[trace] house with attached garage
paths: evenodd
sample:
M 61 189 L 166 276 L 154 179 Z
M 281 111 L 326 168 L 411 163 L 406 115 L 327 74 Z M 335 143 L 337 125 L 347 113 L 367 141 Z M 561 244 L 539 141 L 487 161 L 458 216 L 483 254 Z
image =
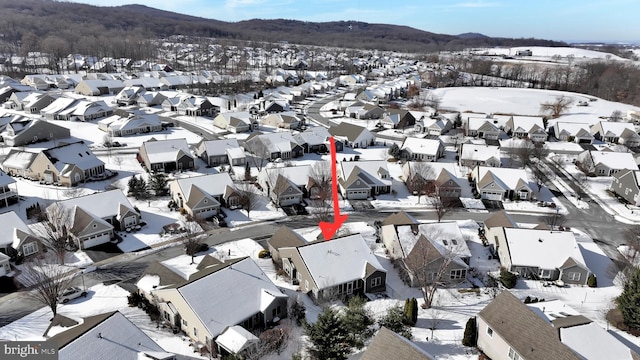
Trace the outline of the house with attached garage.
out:
M 221 129 L 226 130 L 233 133 L 238 133 L 249 132 L 253 130 L 258 128 L 258 124 L 256 120 L 252 118 L 252 115 L 248 112 L 224 112 L 215 116 L 213 121 L 213 125 Z
M 191 153 L 186 139 L 177 139 L 157 140 L 153 138 L 144 142 L 140 148 L 138 155 L 138 161 L 142 164 L 151 172 L 163 172 L 167 173 L 175 171 L 193 170 L 195 166 L 195 158 Z
M 501 167 L 500 149 L 498 146 L 482 144 L 464 143 L 461 147 L 459 157 L 460 166 L 465 166 L 469 168 L 473 168 L 479 165 L 493 167 Z
M 416 123 L 416 119 L 410 111 L 397 109 L 387 109 L 382 118 L 380 122 L 385 128 L 400 129 L 404 129 L 409 127 L 413 127 Z
M 36 256 L 47 250 L 40 237 L 32 231 L 22 219 L 13 211 L 0 214 L 0 224 L 2 224 L 3 231 L 0 234 L 0 253 L 6 255 L 12 259 L 21 258 L 27 258 L 32 256 Z
M 518 274 L 524 278 L 548 281 L 560 280 L 567 284 L 586 285 L 588 278 L 591 273 L 584 259 L 583 252 L 585 251 L 572 232 L 568 231 L 556 231 L 522 228 L 503 228 L 492 232 L 496 246 L 496 252 L 503 267 Z
M 308 243 L 302 236 L 291 229 L 285 225 L 282 225 L 267 241 L 269 251 L 271 255 L 272 260 L 281 266 L 282 266 L 282 261 L 279 250 L 282 248 L 289 248 L 296 247 L 304 245 Z
M 386 271 L 360 234 L 355 234 L 344 237 L 287 248 L 285 247 L 278 249 L 284 270 L 294 284 L 298 284 L 301 291 L 309 296 L 316 302 L 320 303 L 349 295 L 382 292 L 386 291 Z
M 513 115 L 508 119 L 504 127 L 504 131 L 510 136 L 520 138 L 527 138 L 534 142 L 543 142 L 547 140 L 547 134 L 545 130 L 543 119 L 541 117 L 525 116 L 517 116 Z
M 392 180 L 387 167 L 387 162 L 383 160 L 370 160 L 366 161 L 343 161 L 338 164 L 339 172 L 338 176 L 339 178 L 339 189 L 345 199 L 354 200 L 361 200 L 381 194 L 387 194 L 391 192 L 392 184 Z
M 444 283 L 457 283 L 466 280 L 471 254 L 464 238 L 456 222 L 442 222 L 440 223 L 397 225 L 383 227 L 381 233 L 381 239 L 389 253 L 390 257 L 398 260 L 400 267 L 400 275 L 407 284 L 414 287 L 436 276 L 444 266 L 445 272 L 440 280 Z
M 498 140 L 500 135 L 501 131 L 496 125 L 497 124 L 497 120 L 491 118 L 481 117 L 468 117 L 463 124 L 466 136 L 475 137 L 488 140 Z
M 357 102 L 347 107 L 345 111 L 345 116 L 352 118 L 363 120 L 375 119 L 379 119 L 384 118 L 385 110 L 379 106 L 374 104 Z
M 136 104 L 141 107 L 150 107 L 160 105 L 167 99 L 167 96 L 161 92 L 157 91 L 152 92 L 147 92 L 141 95 L 137 99 Z
M 51 184 L 59 184 L 65 186 L 72 186 L 95 179 L 103 179 L 107 173 L 103 162 L 94 155 L 84 142 L 80 141 L 51 148 L 39 152 L 23 150 L 12 149 L 5 159 L 2 165 L 4 169 L 8 174 L 27 178 Z
M 70 211 L 75 207 L 79 207 L 83 209 L 87 212 L 111 225 L 117 231 L 123 231 L 129 229 L 133 229 L 141 224 L 141 214 L 130 202 L 123 192 L 118 189 L 102 192 L 98 192 L 91 194 L 65 200 L 58 201 L 57 204 Z
M 365 350 L 359 355 L 358 359 L 363 360 L 395 359 L 410 360 L 434 360 L 437 358 L 411 341 L 383 326 L 377 332 Z
M 162 122 L 159 116 L 155 114 L 139 113 L 128 113 L 124 116 L 120 115 L 114 115 L 98 121 L 98 128 L 113 137 L 119 137 L 143 133 L 158 132 L 163 130 L 162 126 Z
M 445 134 L 451 129 L 453 125 L 451 121 L 445 117 L 439 117 L 434 119 L 430 118 L 421 119 L 416 121 L 415 127 L 417 132 L 422 133 L 429 135 L 435 135 L 437 136 Z
M 63 360 L 117 359 L 160 360 L 176 360 L 176 355 L 165 350 L 160 346 L 143 331 L 119 311 L 116 311 L 87 317 L 78 322 L 73 319 L 65 317 L 63 321 L 59 318 L 53 318 L 59 332 L 52 336 L 48 335 L 47 343 L 55 344 L 57 351 L 56 358 Z
M 124 83 L 120 80 L 114 79 L 107 79 L 103 80 L 99 79 L 85 79 L 80 82 L 75 88 L 75 93 L 87 96 L 115 95 L 117 95 L 125 87 Z
M 115 100 L 118 106 L 127 106 L 135 104 L 138 100 L 140 96 L 144 95 L 146 91 L 144 87 L 140 86 L 126 86 L 116 95 Z
M 412 161 L 407 161 L 402 166 L 402 172 L 405 183 L 410 191 L 418 191 L 431 192 L 428 190 L 433 190 L 437 196 L 448 198 L 457 198 L 461 196 L 462 189 L 461 184 L 466 180 L 454 175 L 458 172 L 453 163 L 424 163 Z
M 245 149 L 252 154 L 270 161 L 274 161 L 277 159 L 286 160 L 303 156 L 305 150 L 298 143 L 290 132 L 285 132 L 267 133 L 255 132 L 245 140 Z
M 630 204 L 634 206 L 640 206 L 640 170 L 635 170 L 627 169 L 615 172 L 612 176 L 612 181 L 610 189 L 612 192 L 621 197 Z
M 375 145 L 375 136 L 366 128 L 346 122 L 342 122 L 338 125 L 331 126 L 328 131 L 333 136 L 338 140 L 340 140 L 345 146 L 355 148 L 366 148 L 370 145 Z
M 287 297 L 269 278 L 251 258 L 245 257 L 211 265 L 203 268 L 185 278 L 174 277 L 174 283 L 161 283 L 163 277 L 147 272 L 138 283 L 139 288 L 142 284 L 151 297 L 157 299 L 159 311 L 163 320 L 171 326 L 181 330 L 195 343 L 205 347 L 213 354 L 219 352 L 217 340 L 236 325 L 248 331 L 264 329 L 276 323 L 287 316 Z M 212 296 L 213 290 L 225 296 Z
M 590 127 L 589 123 L 582 123 L 566 122 L 558 121 L 553 125 L 554 135 L 559 141 L 565 141 L 574 142 L 580 144 L 592 144 L 594 140 L 594 136 L 591 134 Z
M 288 129 L 298 129 L 302 125 L 303 121 L 296 113 L 292 111 L 285 112 L 273 113 L 266 116 L 261 120 L 262 124 L 274 127 Z
M 189 215 L 199 219 L 204 219 L 216 215 L 220 212 L 220 207 L 224 205 L 233 206 L 237 205 L 238 199 L 226 199 L 225 196 L 228 187 L 234 188 L 233 181 L 228 173 L 224 172 L 223 173 L 211 174 L 177 179 L 169 181 L 169 189 L 171 197 L 176 203 L 179 208 L 183 208 Z
M 18 202 L 20 198 L 19 197 L 17 189 L 17 183 L 15 179 L 4 172 L 5 171 L 0 170 L 0 207 L 7 207 Z
M 308 128 L 304 131 L 294 135 L 294 139 L 298 142 L 299 145 L 303 147 L 305 153 L 323 153 L 329 151 L 330 143 L 330 137 L 332 136 L 325 127 L 318 126 Z M 343 144 L 340 140 L 334 139 L 335 148 L 336 152 L 342 152 L 344 148 Z
M 634 125 L 630 123 L 622 122 L 600 121 L 591 126 L 591 132 L 595 139 L 608 143 L 619 144 L 624 145 L 631 148 L 640 146 L 640 136 L 636 131 Z
M 258 183 L 272 201 L 278 206 L 287 206 L 302 203 L 304 198 L 312 196 L 314 192 L 313 183 L 310 178 L 312 171 L 312 166 L 307 165 L 302 166 L 280 167 L 263 168 L 258 177 Z
M 243 150 L 238 143 L 237 139 L 233 138 L 228 139 L 214 140 L 201 140 L 196 146 L 194 151 L 195 155 L 199 157 L 206 162 L 208 166 L 218 166 L 222 164 L 229 164 L 233 166 L 242 166 L 246 161 L 246 157 Z
M 611 176 L 617 172 L 623 170 L 638 170 L 638 166 L 632 153 L 625 153 L 610 151 L 604 151 L 586 150 L 577 156 L 575 164 L 580 169 L 587 174 L 598 176 Z
M 480 195 L 482 199 L 501 201 L 506 199 L 517 200 L 528 200 L 532 199 L 534 186 L 530 183 L 525 169 L 498 168 L 482 166 L 476 166 L 471 173 L 470 178 L 473 182 L 475 192 Z
M 214 105 L 205 97 L 200 97 L 190 96 L 192 97 L 182 98 L 176 109 L 179 115 L 194 116 L 213 116 L 221 111 L 218 107 Z
M 439 139 L 424 139 L 412 137 L 407 137 L 400 148 L 402 152 L 400 157 L 413 161 L 419 161 L 436 162 L 440 158 L 444 156 L 444 146 Z
M 495 360 L 510 360 L 519 359 L 542 360 L 552 359 L 563 360 L 578 360 L 584 358 L 560 341 L 558 329 L 550 324 L 516 297 L 508 291 L 503 291 L 477 314 L 477 346 L 487 356 Z
M 40 114 L 40 111 L 57 99 L 59 95 L 37 92 L 17 92 L 12 94 L 7 103 L 4 104 L 5 107 L 9 107 L 10 109 L 21 110 L 31 114 Z

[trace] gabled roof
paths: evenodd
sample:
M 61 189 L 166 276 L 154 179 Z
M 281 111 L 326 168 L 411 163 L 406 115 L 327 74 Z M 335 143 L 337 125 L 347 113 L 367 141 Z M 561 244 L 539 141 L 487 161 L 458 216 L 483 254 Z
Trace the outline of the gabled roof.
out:
M 556 330 L 508 291 L 503 291 L 477 314 L 491 329 L 508 343 L 519 354 L 529 360 L 577 360 L 581 358 L 570 349 L 559 341 Z
M 66 165 L 74 165 L 83 170 L 86 170 L 105 165 L 104 162 L 97 158 L 83 141 L 62 145 L 42 151 L 42 152 L 51 162 L 62 175 Z
M 417 219 L 407 213 L 403 211 L 400 211 L 386 217 L 381 224 L 382 226 L 387 225 L 406 225 L 417 224 L 419 223 Z
M 349 236 L 301 246 L 297 248 L 300 255 L 314 281 L 320 289 L 363 278 L 367 272 L 368 265 L 373 266 L 377 271 L 386 272 L 386 271 L 360 234 L 355 234 Z
M 182 138 L 183 139 L 174 139 L 146 141 L 142 144 L 146 151 L 147 157 L 150 163 L 156 163 L 173 162 L 178 160 L 178 155 L 183 154 L 192 157 L 186 139 Z
M 360 360 L 400 359 L 405 360 L 432 360 L 436 358 L 420 348 L 415 344 L 409 340 L 388 329 L 385 327 L 381 327 L 374 337 L 369 345 L 360 358 Z
M 441 140 L 428 139 L 424 139 L 412 137 L 407 137 L 403 143 L 401 149 L 410 151 L 412 153 L 416 154 L 437 155 L 442 145 Z
M 107 228 L 112 228 L 113 226 L 104 220 L 88 211 L 76 205 L 70 208 L 71 214 L 72 224 L 70 232 L 76 235 L 76 236 L 84 234 L 84 230 L 93 222 L 98 223 Z M 52 206 L 56 206 L 55 204 Z
M 221 334 L 216 338 L 215 342 L 227 351 L 234 354 L 238 354 L 252 345 L 257 345 L 259 340 L 257 337 L 242 327 L 237 325 L 229 327 Z
M 11 149 L 9 153 L 6 157 L 2 164 L 6 168 L 24 169 L 25 170 L 29 168 L 39 153 L 29 151 L 25 151 L 17 149 Z
M 16 183 L 16 180 L 12 177 L 8 175 L 2 170 L 0 170 L 0 186 L 6 186 L 11 184 Z
M 335 126 L 331 126 L 328 131 L 331 135 L 336 136 L 346 137 L 349 141 L 353 141 L 357 140 L 359 136 L 363 133 L 368 133 L 372 136 L 366 128 L 343 121 L 339 125 Z
M 294 247 L 301 246 L 307 243 L 307 242 L 303 237 L 286 226 L 282 225 L 267 241 L 273 248 L 278 249 L 286 247 Z
M 544 269 L 552 269 L 561 268 L 566 262 L 568 258 L 572 258 L 575 263 L 587 270 L 586 263 L 582 255 L 581 248 L 572 232 L 564 231 L 555 231 L 531 229 L 519 228 L 504 228 L 505 236 L 511 259 L 511 263 L 516 266 L 532 266 Z
M 462 145 L 461 155 L 460 158 L 465 160 L 484 161 L 493 158 L 500 160 L 500 148 L 497 146 L 466 143 Z
M 232 148 L 239 148 L 238 140 L 232 137 L 231 139 L 209 140 L 203 140 L 201 144 L 199 144 L 198 148 L 205 151 L 208 156 L 218 156 L 225 155 L 227 149 Z
M 638 166 L 636 163 L 632 153 L 627 153 L 607 151 L 589 151 L 591 157 L 595 166 L 602 165 L 610 169 L 615 170 L 624 170 L 622 169 L 637 170 Z
M 240 323 L 250 316 L 263 311 L 277 298 L 286 298 L 287 296 L 280 291 L 262 271 L 258 265 L 250 258 L 246 258 L 225 266 L 177 288 L 178 292 L 214 338 L 224 331 L 226 327 Z M 211 296 L 212 289 L 215 289 L 226 296 Z
M 474 171 L 475 173 L 477 169 L 478 178 L 476 179 L 478 183 L 478 187 L 483 187 L 492 182 L 494 182 L 505 190 L 513 190 L 518 189 L 525 185 L 531 191 L 532 187 L 529 182 L 526 171 L 523 169 L 501 168 L 478 166 Z
M 150 351 L 166 353 L 165 351 L 146 334 L 118 311 L 85 318 L 83 323 L 50 338 L 54 343 L 58 344 L 61 358 L 70 359 L 137 359 L 139 353 Z
M 463 264 L 462 258 L 471 256 L 470 251 L 462 234 L 456 222 L 442 222 L 438 223 L 424 223 L 416 225 L 409 225 L 399 226 L 396 228 L 399 241 L 405 256 L 408 256 L 416 245 L 421 239 L 425 239 L 431 243 L 441 255 L 453 255 L 458 263 Z
M 512 219 L 510 215 L 503 210 L 502 210 L 495 213 L 485 220 L 484 224 L 486 228 L 500 227 L 511 228 L 517 228 L 518 224 Z
M 0 247 L 13 246 L 14 243 L 19 240 L 20 233 L 29 234 L 33 234 L 29 228 L 23 220 L 13 211 L 10 211 L 5 213 L 0 214 L 0 227 L 3 231 L 0 231 Z
M 344 161 L 340 162 L 341 176 L 341 181 L 344 187 L 348 187 L 358 179 L 362 180 L 370 186 L 391 186 L 392 182 L 390 178 L 384 179 L 380 178 L 380 174 L 389 174 L 386 161 L 380 160 L 366 160 L 364 161 Z
M 128 199 L 120 189 L 116 189 L 104 192 L 98 192 L 91 194 L 65 200 L 58 201 L 58 204 L 70 209 L 76 206 L 78 206 L 90 212 L 94 215 L 100 218 L 109 218 L 115 215 L 119 220 L 119 216 L 124 214 L 129 211 L 134 213 L 138 213 Z
M 199 194 L 204 194 L 212 196 L 220 196 L 224 194 L 227 186 L 233 186 L 233 181 L 228 173 L 222 171 L 222 173 L 202 175 L 179 179 L 174 180 L 177 184 L 185 197 L 184 201 L 191 201 L 192 197 L 192 193 L 194 190 L 199 191 Z M 197 196 L 200 200 L 203 197 Z

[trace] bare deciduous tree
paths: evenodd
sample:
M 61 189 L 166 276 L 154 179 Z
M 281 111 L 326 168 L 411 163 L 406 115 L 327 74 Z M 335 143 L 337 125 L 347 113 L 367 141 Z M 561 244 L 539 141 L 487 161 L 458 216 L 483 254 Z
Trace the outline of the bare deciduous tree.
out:
M 194 264 L 194 259 L 197 252 L 201 249 L 203 238 L 203 230 L 201 224 L 204 220 L 195 218 L 187 214 L 184 218 L 184 223 L 181 241 L 184 245 L 185 251 L 187 254 L 191 256 L 191 264 Z
M 435 211 L 438 223 L 440 222 L 446 213 L 453 209 L 455 204 L 455 199 L 440 196 L 436 196 L 431 198 L 430 202 L 433 207 Z
M 429 196 L 435 194 L 436 190 L 436 185 L 434 180 L 435 176 L 433 168 L 427 164 L 422 162 L 409 162 L 410 170 L 408 176 L 405 182 L 408 190 L 414 195 L 418 196 L 418 203 L 420 203 L 420 199 L 423 194 Z
M 239 206 L 247 212 L 247 217 L 250 217 L 250 212 L 255 209 L 259 207 L 260 203 L 261 195 L 257 191 L 256 187 L 251 183 L 242 183 L 241 185 L 237 186 L 237 188 L 239 195 Z
M 550 113 L 553 118 L 557 118 L 569 109 L 573 103 L 573 101 L 571 98 L 564 96 L 557 96 L 554 101 L 544 102 L 540 104 L 541 112 L 546 113 Z
M 71 232 L 73 222 L 71 210 L 67 208 L 59 203 L 55 203 L 50 206 L 45 211 L 40 214 L 40 221 L 33 226 L 34 231 L 38 237 L 42 240 L 43 245 L 49 250 L 53 251 L 60 265 L 64 264 L 67 250 L 75 246 Z
M 66 288 L 70 287 L 71 277 L 68 268 L 59 265 L 49 264 L 39 258 L 35 258 L 26 262 L 21 275 L 22 282 L 26 287 L 31 289 L 28 294 L 33 299 L 50 308 L 54 316 L 57 314 L 57 306 L 59 302 L 58 298 Z
M 314 164 L 309 175 L 311 188 L 309 196 L 317 205 L 315 215 L 319 221 L 330 221 L 333 213 L 332 196 L 332 192 L 334 184 L 332 182 L 331 163 L 327 161 L 319 161 Z
M 454 244 L 452 240 L 444 247 L 438 246 L 441 251 L 427 239 L 427 236 L 435 242 L 442 241 L 445 234 L 439 230 L 433 230 L 426 236 L 421 234 L 409 255 L 403 260 L 407 271 L 413 276 L 413 285 L 418 286 L 421 290 L 424 302 L 423 308 L 431 308 L 437 294 L 438 289 L 445 286 L 456 278 L 450 274 L 450 264 L 459 256 L 461 249 L 461 244 Z

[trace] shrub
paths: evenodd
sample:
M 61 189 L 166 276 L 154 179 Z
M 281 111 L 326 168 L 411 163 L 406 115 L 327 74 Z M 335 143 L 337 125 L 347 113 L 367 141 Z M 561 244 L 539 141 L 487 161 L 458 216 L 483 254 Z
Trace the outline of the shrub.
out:
M 528 296 L 524 299 L 524 303 L 527 304 L 531 303 L 532 301 L 530 296 Z
M 587 286 L 590 287 L 594 288 L 597 287 L 597 279 L 595 275 L 596 274 L 590 274 L 587 281 Z
M 477 344 L 477 328 L 476 319 L 472 317 L 467 321 L 462 342 L 463 346 L 475 347 Z
M 517 280 L 517 278 L 515 274 L 503 268 L 500 273 L 500 280 L 503 285 L 507 288 L 510 289 L 516 286 Z

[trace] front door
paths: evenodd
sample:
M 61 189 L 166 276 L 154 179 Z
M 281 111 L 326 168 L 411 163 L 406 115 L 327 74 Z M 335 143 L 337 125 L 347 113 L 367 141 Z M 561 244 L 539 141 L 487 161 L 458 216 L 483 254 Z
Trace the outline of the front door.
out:
M 353 282 L 349 282 L 348 284 L 347 282 L 347 294 L 352 294 L 353 292 Z

